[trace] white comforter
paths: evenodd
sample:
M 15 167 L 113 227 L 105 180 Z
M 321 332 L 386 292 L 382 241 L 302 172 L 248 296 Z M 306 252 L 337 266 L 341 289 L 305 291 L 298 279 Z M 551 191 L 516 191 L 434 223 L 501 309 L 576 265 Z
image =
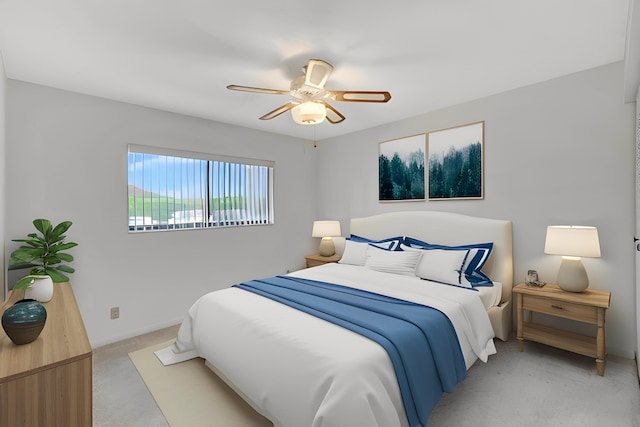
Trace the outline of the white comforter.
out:
M 176 342 L 170 352 L 179 357 L 181 353 L 204 358 L 238 390 L 264 415 L 278 425 L 285 427 L 334 427 L 357 426 L 404 427 L 408 425 L 392 364 L 385 350 L 376 343 L 353 332 L 271 300 L 240 289 L 231 288 L 207 294 L 194 303 L 183 321 Z M 413 277 L 383 273 L 356 266 L 335 264 L 328 264 L 292 273 L 293 276 L 345 285 L 420 303 L 439 309 L 450 318 L 458 335 L 468 370 L 477 358 L 486 361 L 489 355 L 495 353 L 491 324 L 478 294 L 470 290 L 432 283 Z

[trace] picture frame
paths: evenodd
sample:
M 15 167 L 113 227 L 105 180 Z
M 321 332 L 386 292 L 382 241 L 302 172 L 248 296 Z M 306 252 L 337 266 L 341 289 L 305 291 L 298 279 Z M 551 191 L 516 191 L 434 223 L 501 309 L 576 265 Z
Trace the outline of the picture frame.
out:
M 435 131 L 428 133 L 427 140 L 428 188 L 428 200 L 433 201 L 441 200 L 484 199 L 484 121 L 472 123 Z
M 426 179 L 425 161 L 426 135 L 425 133 L 386 141 L 379 143 L 379 202 L 391 202 L 424 201 L 426 193 L 425 185 Z

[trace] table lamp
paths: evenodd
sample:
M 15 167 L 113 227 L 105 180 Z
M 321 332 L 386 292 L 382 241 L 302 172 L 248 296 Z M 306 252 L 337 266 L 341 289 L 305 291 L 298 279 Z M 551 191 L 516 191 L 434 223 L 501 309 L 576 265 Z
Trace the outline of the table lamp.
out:
M 573 292 L 581 292 L 587 289 L 589 284 L 588 277 L 580 257 L 600 257 L 601 255 L 597 228 L 588 226 L 548 226 L 547 229 L 544 253 L 554 255 L 562 255 L 562 260 L 557 279 L 557 283 L 563 290 Z
M 319 252 L 321 256 L 328 257 L 335 254 L 335 246 L 332 237 L 337 237 L 341 235 L 340 221 L 314 221 L 312 233 L 312 237 L 321 237 L 322 239 L 320 243 Z

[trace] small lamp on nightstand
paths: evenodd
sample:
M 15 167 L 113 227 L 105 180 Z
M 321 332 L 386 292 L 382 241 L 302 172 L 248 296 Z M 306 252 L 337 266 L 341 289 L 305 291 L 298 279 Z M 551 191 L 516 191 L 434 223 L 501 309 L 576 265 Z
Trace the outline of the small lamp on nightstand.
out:
M 557 283 L 564 291 L 581 292 L 588 288 L 588 277 L 580 257 L 601 257 L 597 227 L 581 226 L 548 226 L 547 230 L 544 253 L 554 255 L 562 255 L 562 261 L 558 274 Z
M 329 257 L 335 254 L 335 248 L 332 237 L 337 237 L 341 235 L 340 221 L 314 221 L 312 233 L 312 237 L 320 237 L 322 238 L 319 249 L 319 252 L 321 256 Z

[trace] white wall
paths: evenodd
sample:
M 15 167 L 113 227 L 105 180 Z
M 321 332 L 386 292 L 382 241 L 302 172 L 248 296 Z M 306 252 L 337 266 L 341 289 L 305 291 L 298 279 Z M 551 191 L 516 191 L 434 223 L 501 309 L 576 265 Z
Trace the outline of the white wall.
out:
M 411 119 L 324 141 L 318 147 L 318 171 L 332 170 L 318 186 L 318 216 L 343 220 L 344 235 L 348 232 L 348 219 L 395 210 L 443 210 L 514 221 L 514 272 L 516 283 L 524 280 L 527 269 L 537 269 L 543 281 L 554 282 L 561 258 L 543 254 L 546 226 L 554 224 L 595 225 L 599 230 L 602 258 L 584 260 L 592 288 L 612 291 L 611 307 L 607 315 L 607 344 L 609 353 L 632 358 L 636 348 L 636 317 L 634 277 L 634 106 L 623 102 L 623 63 L 609 65 L 418 116 Z M 455 126 L 485 120 L 485 199 L 472 201 L 441 201 L 380 204 L 378 200 L 378 142 L 391 139 Z
M 70 220 L 74 223 L 66 236 L 80 245 L 73 249 L 76 272 L 70 277 L 93 347 L 179 322 L 193 302 L 207 291 L 226 287 L 241 280 L 269 276 L 303 267 L 305 254 L 312 253 L 315 243 L 310 235 L 315 212 L 314 182 L 316 153 L 309 143 L 295 139 L 150 109 L 12 80 L 7 81 L 7 176 L 10 183 L 6 196 L 7 212 L 6 231 L 9 250 L 14 250 L 10 240 L 32 232 L 32 220 L 41 216 L 55 221 Z M 275 161 L 275 225 L 269 226 L 129 234 L 127 202 L 127 143 L 143 144 Z M 109 308 L 120 306 L 120 320 L 109 320 Z
M 313 252 L 317 242 L 308 237 L 312 219 L 342 219 L 343 233 L 348 233 L 348 218 L 396 210 L 445 210 L 514 221 L 515 278 L 522 281 L 528 268 L 537 269 L 544 281 L 554 281 L 560 258 L 543 254 L 545 228 L 548 224 L 569 223 L 599 226 L 603 258 L 584 260 L 593 288 L 613 291 L 612 304 L 607 316 L 608 353 L 632 358 L 637 346 L 633 253 L 634 207 L 634 105 L 623 103 L 621 62 L 422 115 L 408 120 L 321 142 L 316 150 L 298 140 L 11 80 L 0 76 L 6 95 L 6 180 L 6 216 L 4 238 L 8 250 L 13 250 L 11 240 L 32 231 L 31 219 L 41 217 L 75 222 L 67 236 L 79 243 L 72 282 L 93 346 L 104 344 L 179 321 L 192 302 L 205 291 L 225 287 L 240 280 L 276 274 L 304 265 L 302 255 Z M 268 227 L 137 234 L 127 234 L 126 149 L 128 142 L 276 160 L 276 225 Z M 381 204 L 377 202 L 377 167 L 378 143 L 385 140 L 477 121 L 485 120 L 485 200 L 475 201 L 447 201 Z M 109 307 L 120 306 L 121 319 L 109 321 Z M 323 181 L 314 180 L 322 171 Z
M 5 119 L 6 91 L 7 80 L 4 65 L 2 52 L 0 50 L 0 241 L 3 245 L 0 245 L 0 270 L 3 274 L 0 274 L 0 296 L 4 301 L 6 292 L 5 279 L 6 274 L 5 265 L 5 247 L 4 243 L 5 239 L 5 194 L 6 182 L 5 178 L 6 158 L 5 152 L 6 140 L 6 123 Z
M 636 155 L 636 171 L 635 212 L 635 236 L 637 239 L 640 235 L 640 106 L 640 88 L 638 88 L 636 100 L 636 120 L 635 118 L 636 130 Z M 636 298 L 636 320 L 637 326 L 636 335 L 637 335 L 636 362 L 638 367 L 638 371 L 640 374 L 640 241 L 636 243 L 636 274 L 635 278 Z

